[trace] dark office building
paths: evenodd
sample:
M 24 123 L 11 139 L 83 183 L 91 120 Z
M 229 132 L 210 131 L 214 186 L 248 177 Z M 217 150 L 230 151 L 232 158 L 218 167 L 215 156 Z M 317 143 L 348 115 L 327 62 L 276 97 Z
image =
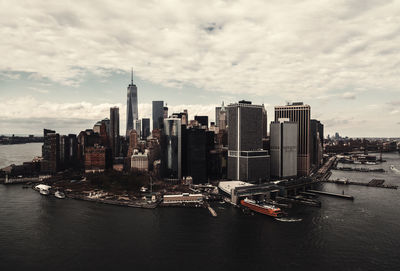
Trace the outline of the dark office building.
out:
M 152 129 L 161 129 L 163 125 L 164 113 L 164 102 L 162 101 L 152 101 L 152 119 L 153 125 Z
M 187 176 L 192 176 L 194 184 L 205 183 L 207 179 L 207 139 L 206 130 L 197 128 L 188 128 L 187 131 Z
M 110 109 L 110 134 L 111 134 L 110 138 L 112 154 L 112 157 L 119 157 L 120 153 L 120 138 L 119 117 L 119 108 L 117 107 L 113 107 L 111 108 Z
M 322 165 L 323 155 L 323 125 L 320 121 L 313 119 L 311 120 L 310 121 L 310 146 L 311 164 L 316 167 L 318 167 Z
M 168 107 L 166 106 L 164 107 L 163 108 L 163 117 L 164 119 L 169 117 L 168 114 Z
M 142 131 L 141 135 L 143 140 L 146 140 L 149 135 L 150 137 L 150 119 L 148 118 L 143 118 L 142 121 Z
M 267 138 L 268 136 L 268 121 L 267 112 L 263 104 L 262 106 L 263 120 L 262 124 L 263 130 L 263 138 Z
M 298 176 L 305 176 L 309 175 L 310 171 L 310 120 L 311 110 L 309 105 L 305 105 L 301 102 L 297 102 L 283 106 L 275 106 L 275 122 L 277 122 L 281 119 L 289 119 L 289 121 L 298 123 L 298 145 L 297 168 Z
M 239 101 L 239 103 L 228 105 L 228 179 L 256 182 L 268 180 L 270 176 L 269 166 L 270 158 L 267 151 L 262 149 L 263 125 L 263 117 L 262 106 L 258 105 L 252 105 L 251 102 L 245 101 Z
M 199 122 L 198 123 L 202 126 L 204 126 L 208 127 L 208 116 L 195 116 L 195 120 Z
M 59 170 L 60 156 L 60 139 L 59 134 L 55 133 L 55 131 L 46 129 L 44 129 L 44 142 L 42 148 L 42 155 L 43 159 L 41 165 L 41 170 L 42 172 L 51 173 L 55 173 Z

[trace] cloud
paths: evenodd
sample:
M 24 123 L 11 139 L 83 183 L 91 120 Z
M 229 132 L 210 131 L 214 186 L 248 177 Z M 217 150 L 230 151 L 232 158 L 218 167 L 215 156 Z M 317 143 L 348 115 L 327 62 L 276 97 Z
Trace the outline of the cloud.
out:
M 391 101 L 387 103 L 388 105 L 393 106 L 400 106 L 400 100 L 394 100 L 396 101 Z
M 354 93 L 350 92 L 346 92 L 340 96 L 345 99 L 352 99 L 352 100 L 356 99 L 356 95 Z
M 391 111 L 390 112 L 391 116 L 392 115 L 396 114 L 400 112 L 399 110 L 393 110 Z
M 182 87 L 192 85 L 200 89 L 230 93 L 243 93 L 259 95 L 277 94 L 289 99 L 329 95 L 329 91 L 348 89 L 398 90 L 400 78 L 396 72 L 400 65 L 399 51 L 396 45 L 400 43 L 400 7 L 396 1 L 335 1 L 320 0 L 298 1 L 176 1 L 103 1 L 101 5 L 94 5 L 90 0 L 70 1 L 63 3 L 31 0 L 26 2 L 4 1 L 0 3 L 0 35 L 7 38 L 0 43 L 1 62 L 0 71 L 7 74 L 14 72 L 29 72 L 32 78 L 46 78 L 65 85 L 78 86 L 88 72 L 106 77 L 110 72 L 127 71 L 132 65 L 140 78 L 163 86 Z M 349 93 L 345 98 L 354 99 Z

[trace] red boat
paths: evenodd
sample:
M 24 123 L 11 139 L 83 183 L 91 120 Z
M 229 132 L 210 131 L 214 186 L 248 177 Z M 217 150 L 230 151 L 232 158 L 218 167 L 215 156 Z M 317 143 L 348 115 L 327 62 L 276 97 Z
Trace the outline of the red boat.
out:
M 256 201 L 246 198 L 243 200 L 241 200 L 241 205 L 246 207 L 253 211 L 263 214 L 275 217 L 282 217 L 283 215 L 282 211 L 280 208 L 276 207 L 273 205 L 262 203 L 257 203 Z

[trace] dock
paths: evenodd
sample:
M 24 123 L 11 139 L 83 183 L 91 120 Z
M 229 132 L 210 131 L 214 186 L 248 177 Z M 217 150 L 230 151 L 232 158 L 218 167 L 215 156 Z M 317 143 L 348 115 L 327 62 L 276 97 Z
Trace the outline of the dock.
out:
M 394 189 L 398 189 L 398 186 L 396 185 L 388 185 L 384 184 L 385 180 L 381 179 L 373 179 L 369 182 L 368 183 L 358 182 L 346 180 L 342 180 L 336 179 L 338 180 L 322 180 L 321 182 L 338 184 L 345 185 L 355 185 L 371 187 L 379 188 Z
M 337 197 L 350 200 L 354 200 L 354 197 L 350 195 L 339 194 L 330 192 L 314 190 L 307 190 L 307 192 L 312 192 L 310 193 L 325 195 L 335 197 Z
M 37 177 L 32 177 L 34 178 L 10 178 L 0 179 L 0 183 L 7 185 L 12 184 L 17 184 L 34 183 L 38 183 L 42 181 Z
M 343 167 L 337 167 L 332 169 L 335 169 L 333 170 L 348 171 L 365 172 L 377 172 L 382 173 L 386 171 L 382 168 L 375 169 L 365 168 L 359 168 Z

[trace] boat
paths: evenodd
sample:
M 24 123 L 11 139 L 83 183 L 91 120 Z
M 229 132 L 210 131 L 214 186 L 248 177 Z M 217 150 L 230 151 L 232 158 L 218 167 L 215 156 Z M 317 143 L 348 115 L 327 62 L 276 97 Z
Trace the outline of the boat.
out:
M 49 195 L 50 193 L 50 191 L 46 189 L 40 189 L 39 192 L 41 195 Z
M 264 203 L 257 203 L 256 201 L 246 198 L 240 201 L 241 205 L 248 208 L 253 211 L 274 217 L 282 217 L 283 213 L 280 208 L 277 207 L 273 205 Z
M 64 193 L 60 191 L 56 191 L 54 195 L 55 195 L 56 198 L 63 199 L 65 198 L 65 194 Z
M 52 187 L 47 185 L 41 184 L 38 185 L 33 188 L 38 191 L 40 191 L 38 192 L 42 195 L 49 195 L 50 193 L 50 188 Z

